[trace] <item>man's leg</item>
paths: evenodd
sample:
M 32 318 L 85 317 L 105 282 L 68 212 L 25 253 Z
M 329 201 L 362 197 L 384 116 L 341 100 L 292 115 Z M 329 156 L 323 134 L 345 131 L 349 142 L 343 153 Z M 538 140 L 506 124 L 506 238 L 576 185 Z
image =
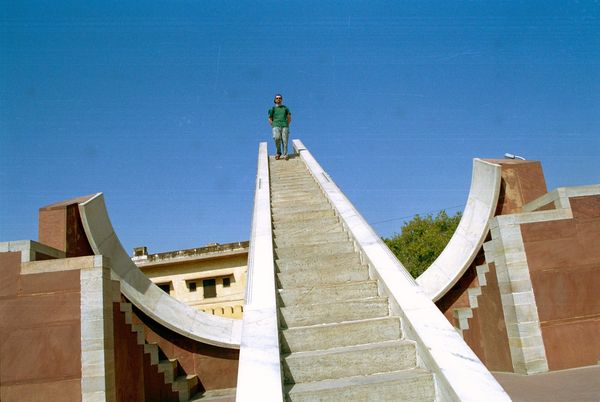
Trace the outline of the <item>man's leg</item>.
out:
M 282 127 L 273 127 L 272 129 L 273 137 L 276 147 L 276 154 L 278 158 L 281 154 L 282 131 Z
M 286 158 L 288 154 L 288 143 L 289 129 L 288 127 L 284 127 L 283 126 L 281 135 L 282 137 L 281 141 L 283 142 L 283 154 Z

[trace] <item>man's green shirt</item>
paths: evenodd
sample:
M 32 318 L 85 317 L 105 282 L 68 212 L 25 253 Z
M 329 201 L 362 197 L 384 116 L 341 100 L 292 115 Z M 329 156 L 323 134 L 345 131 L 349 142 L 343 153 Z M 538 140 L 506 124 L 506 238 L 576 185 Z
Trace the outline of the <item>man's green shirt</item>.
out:
M 291 114 L 290 110 L 284 105 L 278 105 L 280 106 L 275 106 L 268 110 L 269 117 L 273 120 L 272 127 L 288 127 L 288 122 L 287 118 L 288 114 Z

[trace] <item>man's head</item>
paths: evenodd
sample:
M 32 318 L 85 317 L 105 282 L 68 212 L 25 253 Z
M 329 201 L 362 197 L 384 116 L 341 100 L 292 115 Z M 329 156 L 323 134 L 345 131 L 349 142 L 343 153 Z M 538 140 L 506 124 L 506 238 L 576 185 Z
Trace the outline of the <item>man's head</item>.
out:
M 274 103 L 278 105 L 282 104 L 282 95 L 280 94 L 276 94 L 274 98 Z

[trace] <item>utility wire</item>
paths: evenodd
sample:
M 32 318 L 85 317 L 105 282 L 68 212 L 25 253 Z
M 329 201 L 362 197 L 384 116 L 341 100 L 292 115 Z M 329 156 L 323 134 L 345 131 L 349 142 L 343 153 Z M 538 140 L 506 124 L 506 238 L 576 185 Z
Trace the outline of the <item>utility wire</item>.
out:
M 431 211 L 424 213 L 418 213 L 401 217 L 395 218 L 374 222 L 370 222 L 371 225 L 373 225 L 390 222 L 392 221 L 403 220 L 414 217 L 417 215 L 422 215 L 420 216 L 436 213 L 438 213 L 442 211 L 446 211 L 462 207 L 462 203 L 461 205 L 452 206 L 447 208 L 443 208 L 438 210 Z

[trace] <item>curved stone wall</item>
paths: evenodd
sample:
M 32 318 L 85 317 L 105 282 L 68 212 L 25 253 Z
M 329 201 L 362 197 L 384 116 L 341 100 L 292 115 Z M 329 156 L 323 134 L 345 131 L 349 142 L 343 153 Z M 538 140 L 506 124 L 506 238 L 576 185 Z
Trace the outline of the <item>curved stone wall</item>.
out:
M 109 257 L 111 261 L 113 279 L 118 279 L 121 283 L 122 293 L 137 307 L 147 315 L 162 325 L 186 337 L 212 345 L 237 349 L 239 348 L 241 335 L 241 320 L 237 320 L 213 315 L 197 311 L 168 295 L 149 280 L 132 261 L 122 246 L 114 230 L 108 215 L 102 193 L 98 193 L 86 201 L 79 204 L 80 213 L 85 232 L 95 254 Z

